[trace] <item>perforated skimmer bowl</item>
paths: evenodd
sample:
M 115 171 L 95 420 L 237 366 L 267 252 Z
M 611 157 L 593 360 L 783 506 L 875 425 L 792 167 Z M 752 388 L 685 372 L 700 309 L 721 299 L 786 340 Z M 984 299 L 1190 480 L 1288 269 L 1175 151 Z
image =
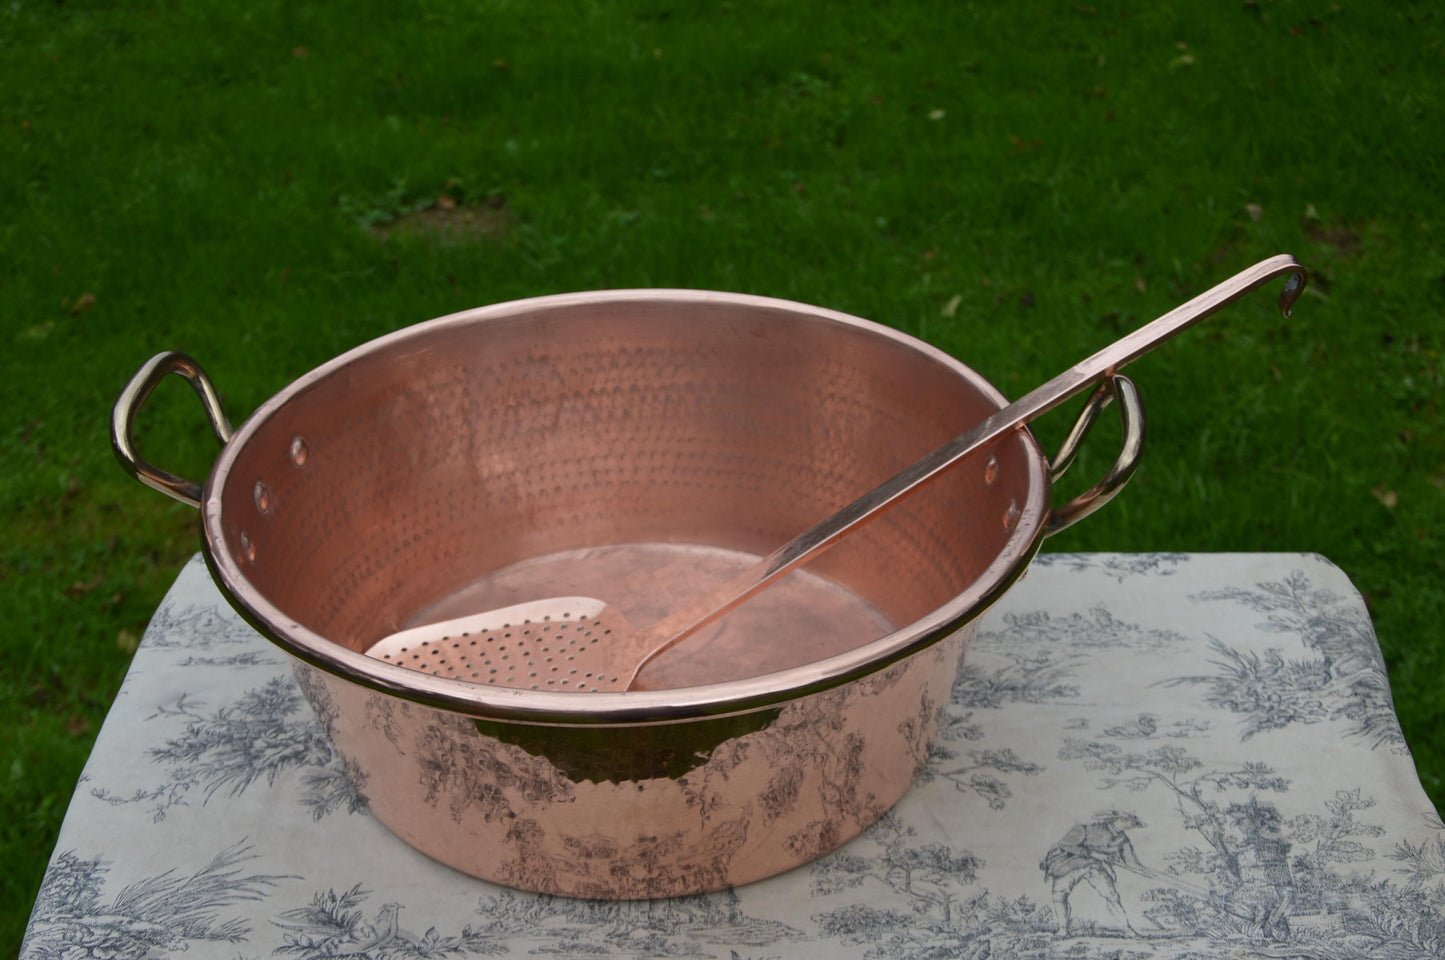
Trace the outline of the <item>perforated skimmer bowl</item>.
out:
M 608 605 L 592 597 L 560 597 L 520 604 L 447 622 L 444 632 L 427 625 L 392 634 L 367 649 L 367 655 L 433 676 L 525 689 L 589 692 L 620 679 L 590 668 L 588 652 L 607 642 L 613 631 L 604 615 Z

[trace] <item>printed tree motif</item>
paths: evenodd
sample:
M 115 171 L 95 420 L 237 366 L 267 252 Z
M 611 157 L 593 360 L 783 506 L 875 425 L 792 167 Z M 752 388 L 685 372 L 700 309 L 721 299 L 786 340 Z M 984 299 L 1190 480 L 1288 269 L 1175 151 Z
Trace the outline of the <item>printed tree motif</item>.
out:
M 1155 921 L 1195 935 L 1217 937 L 1222 930 L 1263 942 L 1294 942 L 1291 917 L 1339 914 L 1349 934 L 1368 946 L 1348 956 L 1437 957 L 1445 935 L 1445 884 L 1433 883 L 1445 865 L 1445 843 L 1397 846 L 1395 858 L 1410 865 L 1411 883 L 1403 885 L 1356 876 L 1344 880 L 1336 867 L 1370 861 L 1376 854 L 1362 839 L 1383 836 L 1381 827 L 1360 820 L 1357 814 L 1376 805 L 1359 790 L 1338 791 L 1324 803 L 1325 813 L 1284 817 L 1274 804 L 1260 799 L 1260 794 L 1287 792 L 1289 784 L 1264 764 L 1248 763 L 1212 770 L 1177 746 L 1162 746 L 1146 752 L 1129 752 L 1112 743 L 1069 741 L 1061 752 L 1061 759 L 1081 760 L 1086 768 L 1103 773 L 1101 787 L 1140 791 L 1162 786 L 1173 795 L 1185 828 L 1203 839 L 1203 845 L 1173 851 L 1169 872 L 1146 874 L 1169 884 L 1146 895 L 1156 906 L 1146 914 Z M 1248 799 L 1229 799 L 1243 792 Z
M 163 821 L 171 807 L 187 804 L 193 791 L 200 790 L 203 804 L 221 790 L 235 798 L 260 781 L 272 787 L 284 773 L 297 768 L 311 768 L 311 774 L 303 780 L 304 799 L 316 818 L 343 807 L 354 814 L 366 806 L 294 683 L 285 677 L 275 677 L 260 688 L 249 691 L 233 704 L 208 714 L 183 694 L 172 707 L 161 708 L 150 719 L 180 720 L 187 724 L 182 734 L 149 751 L 149 755 L 168 770 L 168 780 L 154 788 L 138 790 L 129 797 L 117 797 L 98 787 L 91 795 L 113 804 L 150 803 L 154 821 Z
M 1324 803 L 1329 816 L 1307 814 L 1292 818 L 1290 823 L 1292 836 L 1302 848 L 1298 861 L 1314 870 L 1322 870 L 1330 864 L 1359 863 L 1374 859 L 1375 853 L 1373 849 L 1358 841 L 1356 837 L 1382 837 L 1385 831 L 1377 825 L 1362 823 L 1355 816 L 1356 812 L 1375 807 L 1375 800 L 1361 797 L 1361 789 L 1337 791 L 1332 799 Z
M 1262 731 L 1283 729 L 1295 723 L 1315 723 L 1328 719 L 1329 711 L 1322 702 L 1331 681 L 1328 664 L 1321 660 L 1288 660 L 1275 648 L 1267 649 L 1263 655 L 1250 651 L 1238 651 L 1211 637 L 1209 645 L 1217 656 L 1211 662 L 1217 669 L 1217 674 L 1180 677 L 1166 682 L 1167 687 L 1188 684 L 1207 686 L 1204 703 L 1244 716 L 1241 741 L 1247 741 Z
M 813 916 L 821 937 L 870 947 L 866 955 L 871 958 L 945 957 L 978 960 L 992 956 L 1010 956 L 1022 942 L 1042 939 L 1052 926 L 1048 911 L 1024 896 L 1012 901 L 990 896 L 987 891 L 973 889 L 983 862 L 966 851 L 957 851 L 938 843 L 917 843 L 915 829 L 905 825 L 895 812 L 889 812 L 863 834 L 861 840 L 816 862 L 811 866 L 813 895 L 821 897 L 869 886 L 884 891 L 907 909 L 858 901 Z M 869 856 L 860 852 L 870 843 L 879 849 Z
M 906 826 L 895 812 L 889 811 L 864 833 L 865 837 L 884 848 L 879 856 L 867 857 L 844 851 L 823 858 L 813 866 L 812 888 L 815 894 L 824 895 L 861 886 L 871 880 L 908 899 L 915 913 L 947 926 L 953 922 L 955 908 L 975 879 L 983 861 L 967 853 L 956 853 L 938 842 L 917 846 L 910 843 L 917 835 L 913 827 Z
M 1374 801 L 1363 797 L 1359 790 L 1339 791 L 1325 804 L 1326 814 L 1296 817 L 1291 820 L 1292 838 L 1297 840 L 1302 851 L 1293 865 L 1302 889 L 1314 897 L 1305 907 L 1339 917 L 1339 937 L 1355 944 L 1355 956 L 1388 957 L 1392 960 L 1435 960 L 1445 954 L 1445 839 L 1432 838 L 1417 845 L 1402 840 L 1389 857 L 1408 865 L 1400 871 L 1408 877 L 1404 885 L 1353 869 L 1348 875 L 1328 869 L 1335 864 L 1358 864 L 1373 858 L 1373 851 L 1354 838 L 1383 836 L 1383 829 L 1360 821 L 1355 814 L 1374 806 Z
M 1396 871 L 1408 877 L 1406 885 L 1412 888 L 1422 888 L 1445 885 L 1445 836 L 1422 840 L 1418 845 L 1410 843 L 1408 839 L 1399 841 L 1389 857 L 1405 865 Z
M 262 900 L 283 876 L 246 873 L 242 865 L 255 858 L 244 844 L 235 844 L 191 875 L 179 875 L 173 870 L 128 884 L 107 904 L 101 898 L 110 864 L 101 859 L 83 859 L 68 851 L 56 858 L 42 883 L 22 953 L 36 960 L 79 960 L 84 957 L 111 960 L 140 960 L 160 953 L 185 951 L 196 941 L 239 943 L 246 940 L 251 926 L 239 917 L 221 918 L 222 912 L 238 903 Z
M 1190 561 L 1190 555 L 1178 553 L 1112 554 L 1067 553 L 1040 555 L 1035 562 L 1041 566 L 1050 567 L 1057 566 L 1074 572 L 1101 571 L 1119 583 L 1131 577 L 1140 576 L 1169 576 L 1174 574 L 1180 565 Z
M 340 895 L 333 889 L 316 893 L 309 905 L 284 911 L 275 925 L 285 931 L 285 942 L 273 952 L 277 955 L 289 955 L 305 960 L 318 960 L 343 956 L 374 960 L 427 960 L 431 958 L 506 955 L 506 948 L 492 932 L 465 927 L 456 935 L 443 936 L 433 925 L 420 937 L 402 927 L 400 921 L 403 904 L 392 902 L 381 905 L 369 921 L 361 907 L 370 894 L 358 884 Z
M 247 651 L 242 653 L 225 656 L 188 656 L 176 662 L 176 667 L 215 667 L 230 668 L 280 665 L 282 660 L 259 651 Z
M 959 707 L 978 709 L 997 709 L 1011 703 L 1043 703 L 1079 697 L 1079 686 L 1068 682 L 1082 658 L 1074 656 L 1061 656 L 1053 651 L 1046 650 L 1036 654 L 1012 652 L 1005 655 L 1011 664 L 988 671 L 976 664 L 966 660 L 959 673 L 953 689 L 952 702 Z
M 743 911 L 739 897 L 731 888 L 713 893 L 639 901 L 602 900 L 527 894 L 506 890 L 480 899 L 475 913 L 485 919 L 477 931 L 505 940 L 542 941 L 540 946 L 526 951 L 531 954 L 641 957 L 714 956 L 705 946 L 721 940 L 739 946 L 759 947 L 807 939 L 801 931 L 780 922 L 751 917 Z M 514 954 L 524 949 L 512 942 Z
M 954 691 L 954 703 L 967 707 L 992 708 L 1015 702 L 1042 703 L 1079 697 L 1078 687 L 1067 682 L 1074 675 L 1076 667 L 1097 651 L 1124 648 L 1132 650 L 1166 650 L 1191 641 L 1182 634 L 1169 630 L 1149 629 L 1121 620 L 1100 604 L 1083 613 L 1056 615 L 1044 610 L 1003 615 L 1004 629 L 979 633 L 975 641 L 975 649 L 988 651 L 1012 661 L 1013 665 L 987 674 L 966 662 Z
M 814 918 L 821 936 L 827 939 L 840 939 L 849 944 L 876 944 L 888 934 L 909 929 L 914 919 L 910 914 L 894 909 L 882 909 L 859 903 L 826 912 Z
M 1174 795 L 1187 828 L 1196 833 L 1205 841 L 1211 852 L 1207 859 L 1199 861 L 1207 872 L 1222 871 L 1238 880 L 1237 854 L 1228 841 L 1229 819 L 1218 797 L 1227 789 L 1283 793 L 1288 790 L 1288 780 L 1277 776 L 1266 764 L 1245 762 L 1233 767 L 1206 770 L 1203 763 L 1179 746 L 1165 744 L 1143 752 L 1126 751 L 1117 744 L 1069 739 L 1060 752 L 1060 760 L 1082 760 L 1085 769 L 1105 773 L 1100 786 L 1105 790 L 1120 786 L 1132 791 L 1146 790 L 1158 783 Z
M 1445 955 L 1445 893 L 1438 888 L 1429 889 L 1406 887 L 1402 888 L 1388 880 L 1375 882 L 1367 878 L 1356 877 L 1339 885 L 1336 895 L 1353 906 L 1343 919 L 1341 933 L 1361 944 L 1357 956 L 1387 957 L 1391 960 L 1436 960 Z
M 1156 875 L 1161 881 L 1175 878 L 1174 889 L 1155 892 L 1149 897 L 1165 906 L 1147 914 L 1157 921 L 1165 917 L 1180 926 L 1202 930 L 1218 923 L 1250 935 L 1279 940 L 1288 935 L 1287 917 L 1295 890 L 1286 862 L 1283 874 L 1279 868 L 1290 847 L 1281 836 L 1282 825 L 1278 810 L 1252 796 L 1248 803 L 1227 802 L 1228 793 L 1284 793 L 1290 784 L 1265 764 L 1248 762 L 1212 770 L 1178 745 L 1163 745 L 1144 751 L 1126 750 L 1115 742 L 1067 740 L 1060 752 L 1060 759 L 1081 761 L 1086 769 L 1103 773 L 1101 788 L 1143 791 L 1159 786 L 1171 792 L 1185 828 L 1203 839 L 1204 847 L 1187 847 L 1172 854 L 1170 875 Z
M 1114 740 L 1149 740 L 1161 738 L 1178 739 L 1187 739 L 1208 732 L 1210 722 L 1191 717 L 1171 720 L 1161 724 L 1159 715 L 1148 712 L 1140 712 L 1134 719 L 1103 729 L 1102 735 Z
M 1241 652 L 1212 639 L 1217 674 L 1181 677 L 1171 682 L 1206 686 L 1206 702 L 1243 716 L 1244 740 L 1261 731 L 1326 720 L 1349 720 L 1351 734 L 1376 748 L 1385 747 L 1397 753 L 1405 752 L 1404 739 L 1393 709 L 1384 665 L 1365 611 L 1356 603 L 1347 601 L 1330 591 L 1315 588 L 1303 571 L 1294 571 L 1284 580 L 1259 583 L 1254 589 L 1232 588 L 1201 593 L 1191 599 L 1236 603 L 1265 615 L 1261 630 L 1298 637 L 1313 658 L 1292 661 L 1273 648 L 1262 656 Z
M 499 894 L 481 897 L 474 912 L 485 919 L 482 930 L 506 937 L 518 936 L 541 929 L 544 923 L 553 917 L 558 910 L 559 898 L 551 895 L 523 893 L 504 888 Z M 596 902 L 577 900 L 578 904 Z
M 207 602 L 181 605 L 168 596 L 157 610 L 145 632 L 143 644 L 155 648 L 183 647 L 208 650 L 220 647 L 255 643 L 257 636 L 256 631 L 226 606 Z M 197 558 L 190 562 L 205 578 L 204 562 Z
M 947 770 L 937 770 L 939 765 L 953 766 L 958 757 L 957 753 L 942 745 L 935 745 L 930 763 L 916 780 L 921 785 L 939 777 L 949 780 L 959 792 L 972 793 L 984 800 L 993 811 L 1005 809 L 1007 800 L 1013 796 L 1012 790 L 1003 779 L 988 772 L 1034 776 L 1044 771 L 1043 766 L 1020 758 L 1012 748 L 973 750 L 968 751 L 970 763 Z

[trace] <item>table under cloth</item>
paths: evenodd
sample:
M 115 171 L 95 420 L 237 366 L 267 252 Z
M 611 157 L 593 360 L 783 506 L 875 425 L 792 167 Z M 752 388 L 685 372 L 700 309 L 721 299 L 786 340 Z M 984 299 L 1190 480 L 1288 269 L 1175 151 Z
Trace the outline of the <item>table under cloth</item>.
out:
M 247 627 L 222 599 L 199 557 L 186 566 L 154 617 L 80 779 L 34 908 L 20 958 L 474 958 L 1006 958 L 1445 957 L 1445 827 L 1420 785 L 1395 715 L 1379 648 L 1362 599 L 1339 569 L 1315 554 L 1049 554 L 985 616 L 953 690 L 936 748 L 914 788 L 870 829 L 829 856 L 768 880 L 708 895 L 632 903 L 580 900 L 516 892 L 455 872 L 414 851 L 370 816 L 295 683 L 287 656 Z

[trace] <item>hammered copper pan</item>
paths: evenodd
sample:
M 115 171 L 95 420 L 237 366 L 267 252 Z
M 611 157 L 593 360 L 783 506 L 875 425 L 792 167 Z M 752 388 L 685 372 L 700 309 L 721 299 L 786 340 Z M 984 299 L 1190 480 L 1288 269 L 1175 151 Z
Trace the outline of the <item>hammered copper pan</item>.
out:
M 475 309 L 400 330 L 324 363 L 268 400 L 232 435 L 209 381 L 189 357 L 162 353 L 140 370 L 118 402 L 113 425 L 122 462 L 148 485 L 201 505 L 204 554 L 222 591 L 252 624 L 297 658 L 296 676 L 374 814 L 412 846 L 475 876 L 531 890 L 582 897 L 664 897 L 745 883 L 808 861 L 856 835 L 900 797 L 925 759 L 976 616 L 1022 575 L 1050 526 L 1050 464 L 1027 429 L 955 467 L 805 568 L 794 572 L 647 667 L 640 690 L 586 695 L 500 688 L 420 674 L 364 655 L 376 640 L 415 623 L 564 592 L 605 597 L 644 624 L 769 550 L 1005 403 L 1003 395 L 958 360 L 894 330 L 818 307 L 737 294 L 649 289 L 554 296 Z M 160 471 L 135 454 L 129 426 L 151 388 L 170 371 L 184 375 L 201 394 L 223 448 L 203 488 Z M 1139 440 L 1143 417 L 1128 381 L 1107 379 L 1129 434 Z M 1110 475 L 1127 477 L 1139 444 Z

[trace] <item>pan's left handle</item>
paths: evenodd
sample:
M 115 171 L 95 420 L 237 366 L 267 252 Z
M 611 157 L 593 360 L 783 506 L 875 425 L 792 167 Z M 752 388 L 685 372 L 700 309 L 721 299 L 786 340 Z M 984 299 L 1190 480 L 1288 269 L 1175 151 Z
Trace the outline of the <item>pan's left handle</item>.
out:
M 113 409 L 111 423 L 111 438 L 114 451 L 122 467 L 140 482 L 190 506 L 199 507 L 202 494 L 201 485 L 176 476 L 152 465 L 137 453 L 132 434 L 135 417 L 154 388 L 167 376 L 174 373 L 186 378 L 200 398 L 214 434 L 223 445 L 229 441 L 232 430 L 211 380 L 196 361 L 184 353 L 168 351 L 154 356 L 140 367 L 123 389 Z
M 1058 533 L 1099 509 L 1119 493 L 1138 467 L 1146 439 L 1146 420 L 1137 388 L 1127 377 L 1115 374 L 1102 381 L 1090 396 L 1084 408 L 1050 464 L 1050 480 L 1057 482 L 1072 463 L 1082 442 L 1099 414 L 1112 403 L 1117 402 L 1122 438 L 1119 454 L 1103 478 L 1091 488 L 1068 502 L 1052 510 L 1046 529 L 1048 535 Z

